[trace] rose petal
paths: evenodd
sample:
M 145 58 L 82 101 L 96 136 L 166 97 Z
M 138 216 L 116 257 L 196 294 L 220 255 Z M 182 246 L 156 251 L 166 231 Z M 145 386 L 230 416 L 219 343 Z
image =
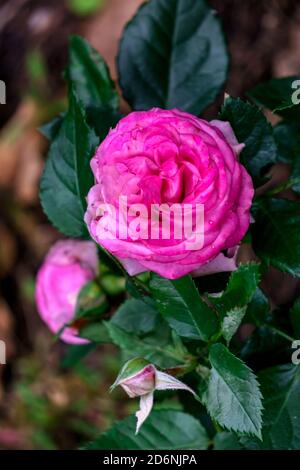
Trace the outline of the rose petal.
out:
M 239 143 L 237 140 L 233 130 L 229 122 L 218 120 L 212 120 L 210 123 L 219 129 L 222 133 L 226 139 L 229 144 L 231 145 L 235 152 L 237 156 L 238 156 L 245 147 L 245 143 Z
M 238 246 L 233 248 L 234 252 L 231 256 L 225 256 L 222 252 L 214 259 L 208 263 L 199 267 L 199 268 L 193 271 L 192 274 L 193 277 L 198 277 L 217 273 L 224 272 L 231 272 L 237 270 L 237 260 Z M 228 252 L 230 250 L 227 250 L 227 254 Z
M 158 390 L 177 390 L 179 389 L 188 391 L 194 395 L 195 396 L 196 396 L 195 392 L 192 389 L 182 382 L 174 377 L 166 373 L 160 371 L 156 371 L 156 384 L 155 389 Z
M 152 409 L 153 405 L 153 396 L 154 396 L 153 392 L 149 393 L 149 394 L 141 396 L 140 401 L 140 408 L 141 409 L 136 412 L 137 422 L 136 429 L 136 433 L 137 435 L 142 425 L 149 415 Z

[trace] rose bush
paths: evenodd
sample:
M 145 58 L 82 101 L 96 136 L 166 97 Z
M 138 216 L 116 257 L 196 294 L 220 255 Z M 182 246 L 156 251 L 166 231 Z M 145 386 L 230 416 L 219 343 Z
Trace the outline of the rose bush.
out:
M 250 220 L 250 209 L 254 192 L 252 181 L 244 167 L 239 163 L 238 156 L 244 145 L 238 143 L 229 123 L 216 120 L 209 123 L 190 114 L 177 110 L 164 110 L 157 108 L 144 112 L 134 112 L 119 121 L 115 129 L 111 130 L 99 147 L 91 162 L 96 184 L 88 194 L 88 208 L 85 218 L 92 237 L 120 260 L 131 275 L 150 270 L 170 279 L 175 279 L 193 271 L 200 275 L 202 266 L 205 274 L 216 271 L 228 271 L 234 269 L 234 263 L 221 252 L 237 245 L 246 233 Z M 107 211 L 102 222 L 111 237 L 98 237 L 99 205 L 108 204 L 119 210 L 120 197 L 127 197 L 127 204 L 142 204 L 148 208 L 155 204 L 178 204 L 182 206 L 190 204 L 196 209 L 196 204 L 202 204 L 204 208 L 204 245 L 199 249 L 191 250 L 190 245 L 194 236 L 175 239 L 172 225 L 169 239 L 136 238 L 129 235 L 125 239 L 115 235 L 115 217 Z
M 51 143 L 41 186 L 41 199 L 44 210 L 55 227 L 69 237 L 87 239 L 90 235 L 101 247 L 100 276 L 81 290 L 75 316 L 79 332 L 63 329 L 63 339 L 78 342 L 80 337 L 88 339 L 96 355 L 104 343 L 113 343 L 122 350 L 122 361 L 128 360 L 113 386 L 119 385 L 131 396 L 140 396 L 141 407 L 137 414 L 138 426 L 145 420 L 137 436 L 133 437 L 137 420 L 129 417 L 115 424 L 87 447 L 97 449 L 300 449 L 300 389 L 298 351 L 291 352 L 300 334 L 300 304 L 297 283 L 285 274 L 300 278 L 300 244 L 299 163 L 299 105 L 290 101 L 296 78 L 275 79 L 246 93 L 252 100 L 285 118 L 277 126 L 272 126 L 261 109 L 249 101 L 227 96 L 217 112 L 218 120 L 207 121 L 199 117 L 208 105 L 215 103 L 209 112 L 217 109 L 220 101 L 214 102 L 226 82 L 228 60 L 224 38 L 217 16 L 204 0 L 148 0 L 125 29 L 121 42 L 118 63 L 118 77 L 123 96 L 133 111 L 124 117 L 118 101 L 118 94 L 102 58 L 83 38 L 73 37 L 70 44 L 70 59 L 66 75 L 70 102 L 67 112 L 45 127 Z M 42 316 L 55 333 L 72 319 L 80 286 L 96 274 L 96 251 L 91 242 L 73 242 L 67 257 L 61 248 L 51 250 L 38 276 L 37 303 Z M 194 248 L 195 227 L 177 238 L 174 223 L 166 239 L 163 225 L 157 239 L 149 229 L 149 207 L 164 205 L 191 209 L 193 216 L 198 206 L 204 207 L 204 241 Z M 161 393 L 159 409 L 151 411 L 155 390 L 186 389 L 190 385 L 201 405 L 192 402 L 185 393 L 170 400 Z M 70 348 L 69 368 L 89 352 L 89 347 Z M 291 167 L 291 175 L 283 180 L 269 176 L 276 172 L 276 161 Z M 246 245 L 237 263 L 237 246 Z M 128 273 L 121 269 L 116 257 L 123 263 Z M 137 277 L 132 276 L 146 270 L 151 272 Z M 288 295 L 285 283 L 292 285 Z M 252 224 L 249 228 L 251 203 Z M 195 281 L 193 275 L 203 275 Z
M 56 334 L 67 324 L 73 319 L 78 295 L 82 287 L 96 276 L 98 263 L 96 246 L 93 242 L 73 240 L 69 239 L 59 241 L 51 248 L 44 261 L 37 275 L 36 294 L 36 303 L 40 316 L 52 332 Z M 65 343 L 76 344 L 83 344 L 88 341 L 77 337 L 77 330 L 72 327 L 65 327 L 60 337 Z

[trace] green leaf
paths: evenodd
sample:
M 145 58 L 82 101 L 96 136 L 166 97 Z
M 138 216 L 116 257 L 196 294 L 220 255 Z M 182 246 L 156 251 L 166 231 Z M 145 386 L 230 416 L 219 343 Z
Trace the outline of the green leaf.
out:
M 114 84 L 110 76 L 108 68 L 105 62 L 98 52 L 85 40 L 78 36 L 72 36 L 70 42 L 70 55 L 69 64 L 66 73 L 66 79 L 74 88 L 80 102 L 84 107 L 87 117 L 88 124 L 93 127 L 101 139 L 105 137 L 111 127 L 114 127 L 120 118 L 119 109 L 119 98 Z
M 224 317 L 228 312 L 236 307 L 244 307 L 250 302 L 257 288 L 260 278 L 260 265 L 256 263 L 252 262 L 245 264 L 240 264 L 237 270 L 231 273 L 228 284 L 220 297 L 211 298 L 220 315 Z
M 298 277 L 300 276 L 300 233 L 299 229 L 300 219 L 300 203 L 281 199 L 261 199 L 257 201 L 257 209 L 254 213 L 255 223 L 252 228 L 252 235 L 254 251 L 264 262 L 273 266 L 282 271 Z
M 112 318 L 110 322 L 129 333 L 134 333 L 137 335 L 152 332 L 158 324 L 159 320 L 159 314 L 153 305 L 148 304 L 143 301 L 139 299 L 129 299 L 124 302 L 115 313 Z
M 211 297 L 210 299 L 217 310 L 221 319 L 221 331 L 228 344 L 229 343 L 242 321 L 246 312 L 247 305 L 251 300 L 257 288 L 260 278 L 260 266 L 255 263 L 249 263 L 247 264 L 241 264 L 230 276 L 228 284 L 225 290 L 220 297 Z
M 214 11 L 207 6 L 207 2 L 203 0 L 153 0 L 144 4 L 138 11 L 136 15 L 126 27 L 121 43 L 118 61 L 120 82 L 125 98 L 134 109 L 143 110 L 155 107 L 168 108 L 178 108 L 197 115 L 213 102 L 225 83 L 228 65 L 228 60 L 225 42 L 219 21 Z
M 135 435 L 136 419 L 132 416 L 127 418 L 120 422 L 115 424 L 110 430 L 103 434 L 94 442 L 88 445 L 85 449 L 90 450 L 164 450 L 172 451 L 177 450 L 206 450 L 209 444 L 209 440 L 205 430 L 201 424 L 193 417 L 183 412 L 172 410 L 153 410 L 143 425 L 138 435 Z
M 292 76 L 293 77 L 276 78 L 260 84 L 255 87 L 247 93 L 249 97 L 253 99 L 258 104 L 273 111 L 275 113 L 285 118 L 297 121 L 300 117 L 300 104 L 293 104 L 292 97 L 294 96 L 299 99 L 298 84 L 297 88 L 293 87 L 294 82 L 300 79 L 300 77 Z
M 90 323 L 82 327 L 79 332 L 80 337 L 87 339 L 92 342 L 95 343 L 112 343 L 112 341 L 110 337 L 104 322 L 96 322 L 94 323 Z
M 249 304 L 248 305 L 246 313 L 245 322 L 249 321 L 249 322 L 254 324 L 258 326 L 266 322 L 267 317 L 270 311 L 270 307 L 268 299 L 260 288 L 257 288 Z
M 281 121 L 274 129 L 274 134 L 278 149 L 278 160 L 287 163 L 291 164 L 291 173 L 289 179 L 291 183 L 291 187 L 295 192 L 300 193 L 300 124 L 295 122 Z
M 224 345 L 218 343 L 211 346 L 209 357 L 212 367 L 207 388 L 203 396 L 204 402 L 211 417 L 227 430 L 234 431 L 243 434 L 257 435 L 260 439 L 262 422 L 261 414 L 262 410 L 261 395 L 256 378 L 252 371 L 239 359 L 232 354 Z
M 85 40 L 79 36 L 72 36 L 70 40 L 70 54 L 69 65 L 67 71 L 67 79 L 71 81 L 78 98 L 84 105 L 87 108 L 96 106 L 102 108 L 118 109 L 119 103 L 118 95 L 114 83 L 110 77 L 108 68 L 105 62 L 98 52 Z
M 294 330 L 295 336 L 298 340 L 300 337 L 300 297 L 298 298 L 297 298 L 292 307 L 290 311 L 290 316 L 292 325 Z
M 170 280 L 153 274 L 150 283 L 150 289 L 160 312 L 166 320 L 179 336 L 206 341 L 218 330 L 218 321 L 214 312 L 204 301 L 201 297 L 190 275 L 176 280 Z
M 136 357 L 143 357 L 153 363 L 163 368 L 172 367 L 180 363 L 184 362 L 184 357 L 177 347 L 172 343 L 172 339 L 169 328 L 162 325 L 156 330 L 154 334 L 139 336 L 137 334 L 129 333 L 110 321 L 105 323 L 106 326 L 112 341 L 126 353 L 126 358 L 129 359 Z
M 262 433 L 263 439 L 262 443 L 256 440 L 245 439 L 242 442 L 247 448 L 275 450 L 297 450 L 300 446 L 300 403 L 299 399 L 300 391 L 300 365 L 296 366 L 291 364 L 277 366 L 263 371 L 259 375 L 259 381 L 260 381 L 264 398 L 264 415 L 263 413 L 264 424 Z
M 90 107 L 87 111 L 87 122 L 95 131 L 100 140 L 101 141 L 105 139 L 110 129 L 115 127 L 122 116 L 119 112 L 106 108 L 100 108 L 96 106 Z
M 247 307 L 245 306 L 243 307 L 236 307 L 226 313 L 226 316 L 222 319 L 221 328 L 222 334 L 226 341 L 227 345 L 229 344 L 232 338 L 237 331 L 245 315 Z
M 140 280 L 135 276 L 129 276 L 126 272 L 125 277 L 126 275 L 126 289 L 129 294 L 133 297 L 137 299 L 143 299 L 145 302 L 148 298 L 152 301 L 153 300 L 149 298 L 151 297 L 148 297 L 149 293 L 144 283 L 140 282 Z
M 238 141 L 246 145 L 242 152 L 240 158 L 242 163 L 246 167 L 253 179 L 256 185 L 260 185 L 263 181 L 263 170 L 269 165 L 275 162 L 276 158 L 277 150 L 272 128 L 261 111 L 258 107 L 240 99 L 228 98 L 225 102 L 220 114 L 220 118 L 224 121 L 230 122 Z
M 43 136 L 47 138 L 50 142 L 54 139 L 58 132 L 62 124 L 63 120 L 65 116 L 65 113 L 64 113 L 60 115 L 51 120 L 51 121 L 44 124 L 39 128 L 39 130 Z
M 235 434 L 227 432 L 219 432 L 215 435 L 214 440 L 214 450 L 241 450 L 242 447 L 239 441 L 237 436 Z
M 90 166 L 90 160 L 98 143 L 96 135 L 87 125 L 84 113 L 79 104 L 76 96 L 71 89 L 70 94 L 70 108 L 56 136 L 51 144 L 44 172 L 41 180 L 40 189 L 41 203 L 44 211 L 53 225 L 66 235 L 74 237 L 83 237 L 87 235 L 87 230 L 83 219 L 86 208 L 86 196 L 93 183 L 93 178 Z
M 75 317 L 74 319 L 75 321 L 82 318 L 95 317 L 101 317 L 106 310 L 108 309 L 109 305 L 102 290 L 97 281 L 93 280 L 84 285 L 79 294 L 77 300 Z
M 275 139 L 278 149 L 278 161 L 292 164 L 292 162 L 300 157 L 300 123 L 286 121 L 282 121 L 274 127 L 274 135 Z

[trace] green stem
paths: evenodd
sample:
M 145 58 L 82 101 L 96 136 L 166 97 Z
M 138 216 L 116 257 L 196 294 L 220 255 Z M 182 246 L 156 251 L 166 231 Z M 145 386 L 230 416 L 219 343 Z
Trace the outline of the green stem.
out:
M 264 325 L 266 326 L 270 329 L 275 333 L 282 337 L 290 342 L 294 342 L 295 340 L 295 339 L 286 333 L 280 330 L 273 326 L 266 324 Z

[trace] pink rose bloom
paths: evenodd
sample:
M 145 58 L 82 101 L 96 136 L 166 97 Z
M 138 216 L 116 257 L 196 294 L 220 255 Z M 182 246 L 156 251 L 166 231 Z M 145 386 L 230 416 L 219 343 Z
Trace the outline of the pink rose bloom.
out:
M 88 282 L 94 279 L 97 273 L 98 259 L 96 245 L 92 242 L 67 239 L 59 241 L 51 248 L 44 261 L 37 275 L 36 292 L 36 303 L 40 316 L 52 332 L 56 334 L 65 324 L 70 322 L 74 317 L 77 298 L 82 287 Z M 77 330 L 72 327 L 66 327 L 60 337 L 65 343 L 78 344 L 84 344 L 88 341 L 77 336 Z
M 190 273 L 201 275 L 217 272 L 234 270 L 236 266 L 235 258 L 237 246 L 247 231 L 250 221 L 250 209 L 254 192 L 251 178 L 243 166 L 239 163 L 238 156 L 244 145 L 238 143 L 229 123 L 216 120 L 209 122 L 178 110 L 164 110 L 156 108 L 146 112 L 133 112 L 121 120 L 101 144 L 91 162 L 96 184 L 92 188 L 88 195 L 88 208 L 85 217 L 90 233 L 94 240 L 118 258 L 132 276 L 149 269 L 169 279 L 175 279 Z M 115 208 L 120 215 L 120 196 L 126 197 L 127 208 L 137 203 L 150 209 L 153 204 L 178 204 L 183 208 L 188 205 L 193 206 L 193 212 L 198 203 L 204 208 L 203 243 L 198 249 L 191 249 L 192 234 L 175 236 L 173 224 L 168 239 L 133 235 L 130 231 L 124 236 L 124 224 L 129 228 L 133 219 L 132 214 L 128 218 L 118 215 L 118 230 L 115 229 L 115 215 L 111 210 L 99 212 L 99 208 L 105 205 Z M 99 236 L 99 220 L 105 229 L 107 237 Z

